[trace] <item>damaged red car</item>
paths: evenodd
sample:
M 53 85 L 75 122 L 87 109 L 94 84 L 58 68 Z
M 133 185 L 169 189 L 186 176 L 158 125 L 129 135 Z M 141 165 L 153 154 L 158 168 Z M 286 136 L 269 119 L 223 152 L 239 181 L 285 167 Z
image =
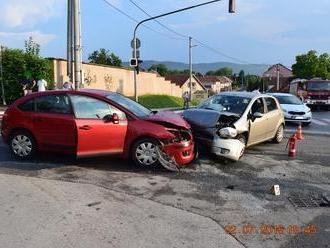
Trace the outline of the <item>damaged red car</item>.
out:
M 137 165 L 146 166 L 153 166 L 160 164 L 170 170 L 175 170 L 191 162 L 194 158 L 194 142 L 189 124 L 180 116 L 171 112 L 160 112 L 152 111 L 132 100 L 117 93 L 99 90 L 81 90 L 77 91 L 52 91 L 36 93 L 20 98 L 9 107 L 5 113 L 2 122 L 2 136 L 9 146 L 11 151 L 17 158 L 24 159 L 30 158 L 38 152 L 43 152 L 47 151 L 74 154 L 78 157 L 112 154 L 126 158 L 131 158 Z

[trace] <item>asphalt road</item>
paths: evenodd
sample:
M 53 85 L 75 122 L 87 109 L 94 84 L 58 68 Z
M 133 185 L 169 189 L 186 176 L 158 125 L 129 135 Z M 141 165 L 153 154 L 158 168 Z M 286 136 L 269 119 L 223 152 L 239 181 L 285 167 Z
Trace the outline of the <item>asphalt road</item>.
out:
M 236 163 L 225 162 L 203 153 L 200 159 L 179 173 L 171 173 L 158 168 L 145 169 L 138 168 L 129 161 L 111 158 L 100 158 L 86 159 L 78 161 L 72 158 L 49 154 L 42 155 L 33 161 L 27 162 L 16 161 L 9 154 L 6 146 L 0 142 L 0 174 L 10 176 L 15 175 L 40 179 L 70 182 L 79 185 L 90 185 L 98 187 L 100 191 L 105 189 L 136 197 L 142 201 L 150 201 L 155 203 L 207 218 L 216 222 L 222 230 L 226 229 L 238 243 L 246 247 L 330 247 L 330 207 L 296 207 L 290 202 L 289 197 L 296 197 L 317 200 L 330 193 L 330 160 L 329 137 L 305 134 L 305 139 L 298 144 L 298 153 L 296 158 L 289 159 L 285 148 L 287 139 L 280 144 L 267 143 L 249 148 L 242 160 Z M 274 196 L 270 191 L 271 187 L 276 184 L 280 185 L 281 196 Z M 7 228 L 15 228 L 16 222 L 7 221 Z M 192 224 L 185 232 L 190 229 L 193 237 L 197 231 Z M 284 227 L 284 233 L 275 232 L 275 227 Z M 79 199 L 75 199 L 71 204 L 76 204 Z M 137 221 L 131 224 L 139 226 Z M 0 216 L 7 212 L 1 211 Z M 195 247 L 201 247 L 196 243 Z

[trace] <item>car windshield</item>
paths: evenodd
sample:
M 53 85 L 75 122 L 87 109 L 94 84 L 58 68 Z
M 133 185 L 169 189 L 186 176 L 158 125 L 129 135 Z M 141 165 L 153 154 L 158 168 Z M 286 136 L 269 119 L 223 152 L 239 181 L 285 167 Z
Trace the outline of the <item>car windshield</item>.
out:
M 286 96 L 282 95 L 284 96 L 275 96 L 278 100 L 280 104 L 284 104 L 297 105 L 301 105 L 303 104 L 299 98 L 295 96 L 291 95 L 293 96 L 288 96 L 284 95 Z
M 198 108 L 215 110 L 221 112 L 226 112 L 224 111 L 235 113 L 239 115 L 243 114 L 247 106 L 251 100 L 251 98 L 243 97 L 239 96 L 225 95 L 217 95 L 215 96 L 210 98 L 204 102 L 199 105 Z
M 314 82 L 308 82 L 307 85 L 307 90 L 310 91 L 330 91 L 330 82 L 325 82 L 318 81 Z
M 148 116 L 152 113 L 152 111 L 138 103 L 134 101 L 119 94 L 111 94 L 106 97 L 132 112 L 134 114 L 139 117 L 143 117 Z

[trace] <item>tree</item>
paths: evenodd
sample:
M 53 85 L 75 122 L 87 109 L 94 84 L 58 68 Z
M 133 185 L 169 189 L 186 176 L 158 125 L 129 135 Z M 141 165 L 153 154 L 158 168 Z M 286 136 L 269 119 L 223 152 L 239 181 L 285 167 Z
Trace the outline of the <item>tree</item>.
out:
M 249 91 L 258 90 L 262 90 L 262 80 L 259 76 L 255 75 L 248 75 L 245 77 L 247 84 L 247 90 Z
M 100 49 L 95 51 L 90 54 L 88 58 L 89 62 L 92 63 L 104 65 L 107 65 L 120 67 L 122 66 L 122 62 L 120 58 L 113 53 L 110 53 L 110 51 L 106 49 L 102 48 Z
M 10 49 L 6 48 L 3 52 L 3 68 L 4 84 L 6 100 L 10 103 L 18 98 L 23 95 L 22 87 L 21 83 L 25 80 L 34 78 L 35 79 L 45 79 L 48 83 L 48 89 L 52 89 L 54 87 L 52 67 L 51 62 L 48 60 L 35 55 L 35 53 L 26 52 L 20 49 Z
M 29 40 L 25 40 L 25 50 L 26 54 L 28 54 L 32 56 L 39 56 L 40 50 L 40 45 L 34 41 L 32 37 L 31 36 L 27 39 Z
M 165 76 L 168 74 L 168 69 L 166 65 L 162 64 L 155 64 L 151 66 L 148 70 L 149 71 L 157 71 L 158 74 L 164 77 Z
M 317 77 L 323 78 L 325 79 L 330 78 L 330 58 L 328 54 L 324 53 L 318 56 L 317 52 L 315 50 L 311 50 L 306 54 L 304 54 L 296 56 L 296 63 L 292 65 L 293 75 L 294 73 L 295 77 L 309 79 Z
M 212 70 L 207 72 L 206 75 L 211 76 L 222 76 L 231 77 L 233 73 L 232 69 L 227 67 L 223 67 L 225 68 L 221 68 L 215 71 Z

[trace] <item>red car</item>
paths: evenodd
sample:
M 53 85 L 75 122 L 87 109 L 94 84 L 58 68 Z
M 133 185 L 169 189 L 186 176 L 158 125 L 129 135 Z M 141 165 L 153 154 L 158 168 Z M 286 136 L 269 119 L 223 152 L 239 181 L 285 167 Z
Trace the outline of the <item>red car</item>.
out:
M 165 167 L 172 170 L 191 162 L 194 157 L 194 143 L 189 124 L 180 116 L 171 112 L 154 112 L 131 100 L 119 94 L 107 91 L 95 90 L 80 90 L 78 91 L 50 91 L 30 94 L 17 100 L 8 108 L 3 117 L 1 133 L 4 139 L 9 145 L 12 152 L 17 158 L 26 159 L 31 157 L 37 152 L 47 151 L 74 154 L 79 157 L 99 155 L 115 154 L 127 158 L 131 157 L 137 165 L 150 166 L 160 163 Z

